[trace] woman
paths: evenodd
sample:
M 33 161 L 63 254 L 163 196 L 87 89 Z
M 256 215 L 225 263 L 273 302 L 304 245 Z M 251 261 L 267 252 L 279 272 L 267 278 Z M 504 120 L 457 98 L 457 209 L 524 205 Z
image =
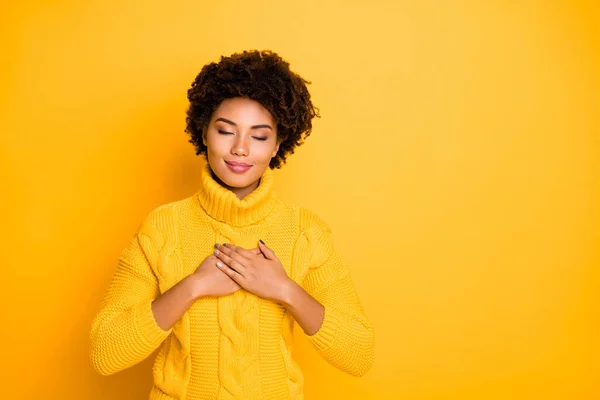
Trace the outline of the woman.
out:
M 157 207 L 145 218 L 132 241 L 120 256 L 117 269 L 91 330 L 91 361 L 96 370 L 103 375 L 112 374 L 140 362 L 161 346 L 153 367 L 154 384 L 149 399 L 303 399 L 303 374 L 291 355 L 294 320 L 298 323 L 321 356 L 338 368 L 357 377 L 363 375 L 373 364 L 374 346 L 372 326 L 363 311 L 347 269 L 334 245 L 329 226 L 312 211 L 279 200 L 273 191 L 273 168 L 279 168 L 311 132 L 311 120 L 319 114 L 311 102 L 306 81 L 289 69 L 289 64 L 272 51 L 245 51 L 206 65 L 198 75 L 188 92 L 187 131 L 198 155 L 203 153 L 208 161 L 201 174 L 199 191 L 188 198 Z

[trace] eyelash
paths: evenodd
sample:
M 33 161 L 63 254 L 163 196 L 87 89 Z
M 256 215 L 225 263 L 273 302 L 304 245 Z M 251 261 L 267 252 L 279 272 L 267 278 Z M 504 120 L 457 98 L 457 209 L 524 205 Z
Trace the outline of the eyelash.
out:
M 252 137 L 255 138 L 256 140 L 263 141 L 267 140 L 267 137 Z M 224 130 L 219 130 L 217 131 L 221 134 L 233 134 L 232 132 L 222 131 Z

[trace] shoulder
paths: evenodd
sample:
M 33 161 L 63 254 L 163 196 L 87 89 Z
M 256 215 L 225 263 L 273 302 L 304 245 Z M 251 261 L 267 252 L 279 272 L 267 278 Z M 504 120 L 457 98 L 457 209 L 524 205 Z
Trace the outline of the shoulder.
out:
M 317 213 L 307 208 L 301 207 L 298 208 L 300 229 L 303 235 L 305 236 L 309 246 L 312 260 L 311 265 L 321 265 L 331 254 L 334 247 L 334 241 L 330 227 L 324 219 Z
M 315 212 L 307 208 L 303 207 L 298 207 L 299 221 L 300 229 L 304 232 L 312 232 L 316 233 L 327 234 L 331 233 L 331 230 L 329 226 L 321 216 Z
M 139 226 L 139 233 L 149 236 L 159 236 L 161 233 L 173 231 L 178 219 L 182 213 L 187 209 L 186 205 L 190 202 L 191 197 L 159 205 L 149 211 Z
M 298 228 L 301 234 L 324 233 L 331 232 L 330 227 L 320 215 L 310 209 L 294 203 L 283 200 L 278 198 L 278 211 L 274 215 L 278 222 L 286 221 Z

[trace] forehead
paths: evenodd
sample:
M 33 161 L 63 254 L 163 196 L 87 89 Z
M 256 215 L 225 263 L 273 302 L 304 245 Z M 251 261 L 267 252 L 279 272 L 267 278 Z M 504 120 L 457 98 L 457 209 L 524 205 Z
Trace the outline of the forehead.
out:
M 214 112 L 211 119 L 213 121 L 218 118 L 222 117 L 241 125 L 248 125 L 267 124 L 274 125 L 274 119 L 271 113 L 257 101 L 247 98 L 237 97 L 224 100 Z

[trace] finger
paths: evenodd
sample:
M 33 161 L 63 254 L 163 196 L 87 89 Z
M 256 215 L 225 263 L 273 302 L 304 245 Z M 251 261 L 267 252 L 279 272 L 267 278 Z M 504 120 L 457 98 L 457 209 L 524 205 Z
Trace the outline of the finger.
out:
M 234 248 L 237 247 L 230 244 L 220 244 L 222 245 L 217 244 L 215 246 L 219 252 L 221 252 L 225 254 L 243 265 L 247 265 L 250 260 L 239 252 L 235 251 Z
M 219 245 L 215 245 L 215 247 L 220 246 L 215 251 L 215 255 L 220 252 L 220 253 L 224 254 L 235 261 L 245 266 L 248 265 L 250 260 L 243 256 L 239 253 L 235 251 L 231 248 L 223 244 Z
M 250 251 L 244 248 L 227 243 L 222 245 L 231 250 L 239 254 L 245 258 L 247 259 L 251 259 L 253 255 L 254 254 Z
M 232 279 L 241 286 L 243 280 L 243 276 L 236 271 L 220 261 L 217 261 L 216 264 L 217 268 L 218 268 Z
M 262 252 L 259 248 L 255 248 L 248 250 L 250 252 L 255 255 L 256 255 L 260 256 L 264 258 L 264 256 Z
M 270 260 L 276 260 L 277 258 L 275 255 L 274 251 L 267 247 L 262 240 L 259 240 L 259 248 L 266 258 Z
M 234 259 L 219 249 L 215 249 L 214 252 L 217 258 L 229 267 L 234 270 L 238 273 L 243 276 L 245 275 L 246 269 L 243 264 Z M 222 248 L 222 246 L 219 247 Z

